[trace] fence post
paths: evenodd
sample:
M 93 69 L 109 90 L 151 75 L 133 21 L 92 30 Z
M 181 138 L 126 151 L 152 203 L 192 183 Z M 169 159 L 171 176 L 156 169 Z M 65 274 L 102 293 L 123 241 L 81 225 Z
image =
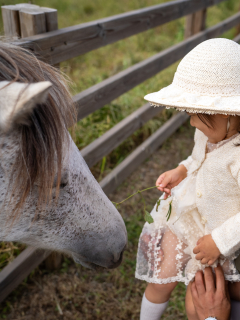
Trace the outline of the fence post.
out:
M 235 31 L 235 37 L 239 35 L 240 33 L 240 24 L 236 26 Z M 240 5 L 239 7 L 239 12 L 240 10 Z
M 24 8 L 19 11 L 20 26 L 21 32 L 21 38 L 23 38 L 43 33 L 47 32 L 46 27 L 46 20 L 45 13 L 40 9 L 42 8 Z
M 207 9 L 204 9 L 187 16 L 186 15 L 185 30 L 185 39 L 189 38 L 191 36 L 199 32 L 204 30 L 205 28 L 206 15 Z
M 5 35 L 9 38 L 22 38 L 56 30 L 58 29 L 58 23 L 57 10 L 55 9 L 42 7 L 42 8 L 36 5 L 28 4 L 24 4 L 2 6 L 2 13 L 4 28 Z M 45 262 L 46 268 L 51 270 L 59 268 L 61 266 L 62 256 L 59 252 L 53 252 L 46 258 Z M 59 68 L 59 65 L 55 66 Z

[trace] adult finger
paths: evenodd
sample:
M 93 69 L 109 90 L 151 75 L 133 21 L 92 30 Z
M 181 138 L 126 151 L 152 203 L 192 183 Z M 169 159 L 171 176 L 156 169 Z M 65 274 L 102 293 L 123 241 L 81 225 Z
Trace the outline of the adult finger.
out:
M 225 292 L 225 280 L 223 271 L 221 266 L 219 265 L 215 268 L 216 280 L 216 290 L 222 292 L 226 293 Z
M 213 273 L 211 268 L 210 267 L 206 267 L 204 271 L 204 277 L 206 289 L 207 292 L 215 292 L 215 286 Z
M 204 280 L 202 271 L 198 271 L 195 276 L 195 279 L 196 289 L 198 293 L 198 295 L 202 295 L 205 294 L 206 290 L 205 289 Z
M 198 298 L 198 293 L 196 287 L 195 281 L 194 281 L 188 285 L 190 285 L 190 287 L 192 296 L 193 300 L 194 300 L 198 301 L 199 297 Z
M 229 286 L 229 284 L 227 280 L 225 280 L 225 290 L 226 296 L 228 300 L 229 301 L 230 301 Z

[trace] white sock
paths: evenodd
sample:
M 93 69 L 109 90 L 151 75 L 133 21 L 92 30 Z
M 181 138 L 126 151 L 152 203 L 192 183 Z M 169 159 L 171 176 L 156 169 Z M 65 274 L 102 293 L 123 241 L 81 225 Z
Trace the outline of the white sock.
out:
M 166 309 L 168 305 L 168 300 L 167 302 L 158 304 L 150 302 L 146 297 L 144 292 L 141 306 L 140 319 L 141 320 L 159 320 Z

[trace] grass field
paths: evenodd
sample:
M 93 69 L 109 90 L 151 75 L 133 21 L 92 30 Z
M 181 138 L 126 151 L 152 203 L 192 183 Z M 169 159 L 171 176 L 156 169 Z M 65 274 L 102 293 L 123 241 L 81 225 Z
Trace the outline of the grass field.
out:
M 185 19 L 183 18 L 162 26 L 107 46 L 65 62 L 61 64 L 61 68 L 69 77 L 72 81 L 71 92 L 75 94 L 127 68 L 132 65 L 157 53 L 183 40 Z M 78 123 L 76 127 L 76 142 L 80 150 L 135 110 L 144 104 L 143 96 L 147 93 L 156 91 L 171 83 L 177 64 L 175 64 L 110 103 Z M 59 28 L 65 27 L 152 5 L 167 2 L 162 0 L 124 0 L 120 1 L 112 0 L 33 0 L 32 3 L 57 9 L 59 18 Z M 135 148 L 166 121 L 172 115 L 172 111 L 166 110 L 150 121 L 112 152 L 91 170 L 97 179 L 101 178 L 117 165 Z M 133 272 L 129 272 L 130 268 L 134 269 L 135 263 L 136 243 L 143 223 L 138 209 L 135 214 L 131 214 L 131 220 L 124 215 L 129 235 L 129 246 L 132 250 L 125 260 L 119 271 L 118 277 L 113 279 L 114 283 L 120 281 L 124 288 L 131 284 L 134 288 L 135 282 L 128 277 L 133 277 Z M 223 20 L 237 12 L 240 4 L 240 0 L 229 0 L 210 8 L 207 15 L 207 28 Z M 0 269 L 15 257 L 24 247 L 18 245 L 0 243 Z M 6 302 L 0 311 L 1 318 L 6 318 L 10 311 L 13 301 L 8 305 Z M 88 272 L 81 269 L 86 279 L 90 278 L 96 281 L 104 282 L 105 276 L 90 276 Z M 0 0 L 0 5 L 20 3 L 16 0 Z M 67 259 L 62 268 L 62 272 L 68 271 L 72 264 Z M 222 36 L 232 39 L 235 33 L 233 29 Z M 185 291 L 181 286 L 177 294 L 181 294 Z M 131 209 L 136 207 L 137 199 L 135 204 L 131 203 Z M 0 29 L 2 33 L 2 23 L 0 19 Z M 34 274 L 29 278 L 30 284 L 32 280 Z M 39 275 L 42 271 L 37 270 Z

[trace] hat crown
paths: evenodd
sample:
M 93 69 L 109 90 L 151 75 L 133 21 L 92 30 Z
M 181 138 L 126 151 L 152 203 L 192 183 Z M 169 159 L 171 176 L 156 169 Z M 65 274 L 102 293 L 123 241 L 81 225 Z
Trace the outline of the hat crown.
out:
M 187 92 L 196 94 L 212 96 L 233 96 L 240 95 L 240 45 L 233 41 L 221 38 L 216 38 L 205 41 L 198 45 L 185 56 L 180 63 L 174 76 L 173 85 L 182 89 Z

